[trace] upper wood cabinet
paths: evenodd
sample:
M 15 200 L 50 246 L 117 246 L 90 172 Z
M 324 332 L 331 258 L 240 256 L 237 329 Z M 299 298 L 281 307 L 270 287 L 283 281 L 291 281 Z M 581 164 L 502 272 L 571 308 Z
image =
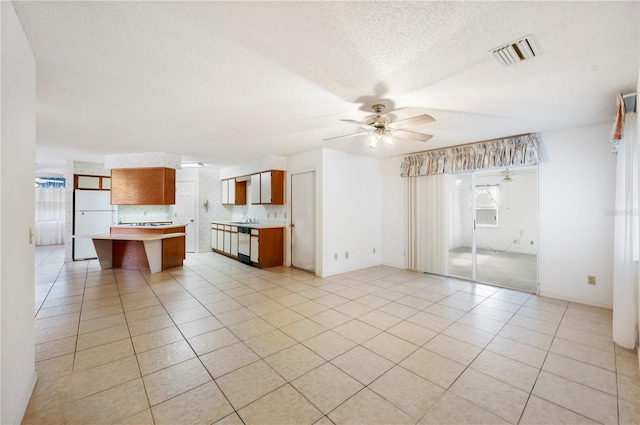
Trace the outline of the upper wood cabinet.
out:
M 261 192 L 261 174 L 254 174 L 250 176 L 251 188 L 251 204 L 260 204 Z
M 284 193 L 285 171 L 277 170 L 272 170 L 251 176 L 251 200 L 252 204 L 263 204 L 280 205 L 284 204 Z
M 175 169 L 158 167 L 154 168 L 145 168 L 111 169 L 111 204 L 116 205 L 166 205 L 175 204 Z
M 106 176 L 82 175 L 74 174 L 74 189 L 97 190 L 110 190 L 111 185 L 110 182 L 110 177 Z
M 235 179 L 226 179 L 221 181 L 221 185 L 222 197 L 221 195 L 222 204 L 227 205 L 246 205 L 246 181 L 239 181 Z

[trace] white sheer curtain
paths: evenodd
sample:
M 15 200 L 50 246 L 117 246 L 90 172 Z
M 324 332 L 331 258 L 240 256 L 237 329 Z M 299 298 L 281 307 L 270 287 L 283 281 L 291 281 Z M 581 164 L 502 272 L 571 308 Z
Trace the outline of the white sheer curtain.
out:
M 64 243 L 65 204 L 65 188 L 61 187 L 57 188 L 53 187 L 35 187 L 35 233 L 36 245 L 51 245 Z
M 613 308 L 613 338 L 616 343 L 626 348 L 632 349 L 636 347 L 638 331 L 638 288 L 639 284 L 638 267 L 638 250 L 639 246 L 638 235 L 638 211 L 639 183 L 638 166 L 640 159 L 638 145 L 637 118 L 635 113 L 630 113 L 625 115 L 623 136 L 618 145 L 618 151 L 616 179 L 614 241 L 614 273 Z
M 445 185 L 447 181 L 446 174 L 438 174 L 434 175 L 406 178 L 408 211 L 407 224 L 407 269 L 445 275 L 449 275 L 448 246 L 448 202 Z

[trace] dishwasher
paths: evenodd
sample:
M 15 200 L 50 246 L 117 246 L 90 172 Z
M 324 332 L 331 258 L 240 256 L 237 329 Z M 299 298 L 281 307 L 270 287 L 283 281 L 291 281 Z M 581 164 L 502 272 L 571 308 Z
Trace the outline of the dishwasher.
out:
M 238 259 L 242 262 L 251 265 L 250 254 L 251 253 L 250 246 L 250 237 L 251 227 L 238 227 Z

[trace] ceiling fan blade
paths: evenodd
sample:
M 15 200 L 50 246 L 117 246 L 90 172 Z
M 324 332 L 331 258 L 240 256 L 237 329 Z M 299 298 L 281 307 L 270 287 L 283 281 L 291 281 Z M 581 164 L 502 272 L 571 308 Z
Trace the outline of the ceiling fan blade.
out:
M 430 135 L 406 130 L 397 130 L 393 132 L 393 136 L 400 138 L 413 140 L 417 141 L 426 142 L 434 136 Z
M 353 120 L 346 119 L 342 119 L 341 121 L 357 125 L 365 129 L 370 130 L 372 131 L 376 129 L 374 126 L 369 125 L 365 123 L 360 122 Z
M 421 115 L 406 119 L 393 122 L 390 127 L 395 129 L 399 129 L 411 126 L 416 126 L 428 123 L 435 121 L 435 119 L 428 114 Z
M 371 132 L 362 132 L 360 133 L 353 134 L 347 135 L 339 136 L 323 139 L 323 141 L 326 141 L 338 139 L 342 138 L 353 137 L 361 135 L 369 134 Z

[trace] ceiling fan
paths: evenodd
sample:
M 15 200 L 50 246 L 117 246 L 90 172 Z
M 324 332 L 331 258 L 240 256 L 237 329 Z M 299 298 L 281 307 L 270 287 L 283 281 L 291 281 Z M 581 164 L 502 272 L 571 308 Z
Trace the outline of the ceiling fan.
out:
M 502 181 L 505 183 L 511 183 L 514 181 L 514 177 L 518 177 L 513 171 L 508 168 L 505 169 L 505 170 L 501 172 L 501 173 L 503 177 Z
M 365 122 L 361 122 L 353 120 L 345 119 L 340 121 L 355 124 L 367 130 L 359 133 L 328 138 L 324 141 L 348 137 L 353 137 L 361 135 L 369 135 L 368 142 L 368 147 L 373 150 L 377 149 L 381 142 L 392 146 L 396 138 L 425 142 L 432 138 L 432 135 L 411 131 L 404 129 L 407 127 L 420 125 L 435 121 L 430 115 L 424 114 L 394 122 L 392 123 L 389 117 L 381 116 L 386 106 L 382 104 L 374 104 L 371 109 L 377 114 Z

